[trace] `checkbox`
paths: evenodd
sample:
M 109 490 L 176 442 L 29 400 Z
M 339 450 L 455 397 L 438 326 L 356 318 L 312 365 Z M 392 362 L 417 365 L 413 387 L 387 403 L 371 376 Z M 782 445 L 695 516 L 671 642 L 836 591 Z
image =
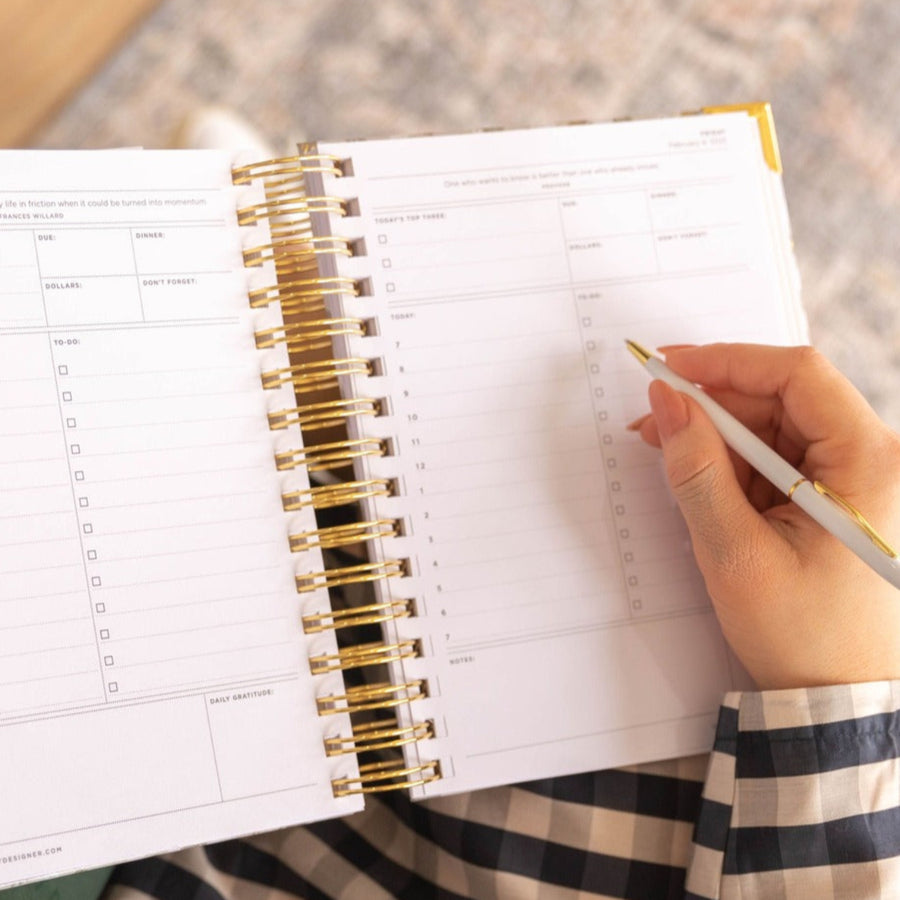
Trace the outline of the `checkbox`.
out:
M 110 681 L 108 687 L 109 693 L 118 693 L 118 684 L 114 681 Z
M 396 288 L 394 283 L 388 282 L 385 287 L 386 287 L 386 292 L 391 293 L 395 292 Z
M 92 549 L 87 551 L 87 560 L 97 560 L 97 551 Z
M 72 455 L 79 455 L 81 451 L 80 444 L 72 444 L 70 448 Z
M 114 660 L 113 656 L 109 655 L 108 655 L 104 657 L 104 665 L 108 666 L 112 666 L 114 664 Z
M 66 425 L 68 428 L 72 428 L 76 427 L 76 419 L 74 418 L 67 418 L 66 421 Z
M 85 523 L 83 526 L 83 531 L 84 533 L 89 534 L 93 533 L 93 527 L 91 523 Z
M 387 258 L 386 258 L 382 260 L 382 264 L 383 268 L 390 268 L 392 267 L 392 263 L 391 259 Z
M 101 578 L 98 576 L 91 576 L 91 585 L 95 587 L 101 586 Z
M 67 402 L 72 401 L 72 393 L 68 391 L 63 391 L 62 396 L 63 401 Z
M 74 477 L 76 481 L 84 481 L 84 472 L 81 470 L 76 470 L 74 473 Z
M 109 639 L 110 635 L 109 629 L 101 629 L 99 633 L 101 640 L 105 640 Z
M 105 603 L 101 602 L 95 604 L 95 609 L 97 613 L 104 613 L 106 610 Z
M 385 244 L 389 241 L 387 235 L 383 234 L 379 234 L 378 237 L 378 243 L 381 244 Z
M 79 497 L 78 499 L 79 507 L 84 508 L 88 507 L 89 501 L 87 497 Z
M 68 373 L 68 366 L 66 365 L 60 365 L 58 368 L 58 373 L 61 375 L 67 375 Z

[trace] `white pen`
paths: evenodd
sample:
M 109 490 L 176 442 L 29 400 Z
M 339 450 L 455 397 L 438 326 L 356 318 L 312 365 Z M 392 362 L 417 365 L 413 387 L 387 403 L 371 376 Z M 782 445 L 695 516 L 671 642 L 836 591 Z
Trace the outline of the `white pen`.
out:
M 900 588 L 900 560 L 896 551 L 885 541 L 853 506 L 820 482 L 810 481 L 696 385 L 673 372 L 662 360 L 631 340 L 626 340 L 627 347 L 651 375 L 692 398 L 704 409 L 727 445 L 819 524 L 843 543 L 868 565 L 896 587 Z

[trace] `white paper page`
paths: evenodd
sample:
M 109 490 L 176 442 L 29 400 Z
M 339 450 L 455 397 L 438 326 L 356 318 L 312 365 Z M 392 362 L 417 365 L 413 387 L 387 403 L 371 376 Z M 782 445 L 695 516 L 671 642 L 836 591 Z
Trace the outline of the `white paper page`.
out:
M 325 180 L 324 193 L 357 198 L 359 216 L 332 223 L 336 234 L 364 238 L 367 254 L 342 263 L 340 272 L 368 280 L 372 295 L 346 302 L 346 311 L 376 320 L 377 336 L 349 342 L 350 354 L 382 358 L 383 376 L 354 383 L 354 393 L 389 398 L 389 414 L 363 423 L 364 432 L 390 437 L 395 456 L 366 463 L 366 476 L 397 478 L 399 497 L 375 502 L 372 516 L 401 518 L 405 536 L 378 545 L 377 554 L 409 559 L 410 576 L 385 583 L 392 597 L 414 597 L 419 616 L 396 623 L 396 638 L 422 637 L 425 659 L 403 663 L 399 679 L 428 678 L 430 699 L 412 704 L 410 716 L 434 719 L 439 738 L 417 752 L 441 759 L 444 778 L 420 792 L 429 795 L 708 750 L 721 695 L 742 677 L 726 648 L 692 559 L 685 527 L 665 486 L 659 455 L 625 430 L 626 422 L 646 411 L 647 376 L 622 344 L 627 336 L 647 345 L 734 339 L 786 343 L 803 337 L 782 231 L 775 240 L 768 221 L 781 200 L 780 183 L 763 164 L 757 124 L 745 114 L 476 135 L 319 146 L 321 151 L 352 159 L 352 175 Z
M 236 224 L 235 205 L 249 199 L 231 185 L 229 159 L 221 153 L 123 152 L 111 153 L 3 153 L 0 168 L 0 760 L 0 885 L 348 812 L 360 804 L 334 800 L 329 780 L 353 763 L 325 760 L 307 654 L 287 537 L 292 524 L 282 509 L 281 492 L 305 483 L 300 473 L 277 473 L 273 453 L 301 444 L 299 432 L 270 432 L 266 412 L 295 405 L 290 390 L 261 391 L 260 370 L 284 364 L 284 354 L 260 354 L 252 333 L 277 313 L 249 310 L 240 241 L 265 238 L 241 233 Z M 296 530 L 315 527 L 307 516 Z

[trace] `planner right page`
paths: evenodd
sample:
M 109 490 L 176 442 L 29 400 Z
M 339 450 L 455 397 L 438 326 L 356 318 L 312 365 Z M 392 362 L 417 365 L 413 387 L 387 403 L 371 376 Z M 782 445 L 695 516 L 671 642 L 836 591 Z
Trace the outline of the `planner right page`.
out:
M 723 640 L 691 552 L 688 535 L 663 477 L 660 455 L 626 430 L 626 423 L 646 411 L 647 376 L 623 346 L 626 337 L 647 345 L 733 340 L 785 343 L 805 340 L 780 177 L 765 161 L 758 121 L 744 112 L 661 120 L 318 146 L 341 159 L 344 174 L 311 187 L 345 199 L 350 217 L 330 223 L 335 232 L 356 239 L 357 254 L 338 269 L 359 281 L 363 296 L 344 299 L 342 313 L 367 319 L 369 336 L 347 340 L 345 352 L 377 360 L 375 377 L 353 381 L 353 393 L 382 400 L 382 414 L 358 427 L 358 434 L 386 438 L 389 454 L 365 461 L 363 477 L 394 479 L 395 496 L 374 501 L 365 518 L 399 520 L 400 536 L 371 542 L 376 558 L 405 560 L 407 575 L 382 584 L 383 599 L 413 599 L 417 615 L 392 624 L 393 640 L 419 639 L 423 657 L 396 663 L 396 680 L 427 680 L 427 696 L 412 703 L 406 717 L 433 720 L 436 738 L 412 751 L 441 761 L 443 779 L 418 791 L 427 796 L 709 750 L 722 693 L 747 681 Z

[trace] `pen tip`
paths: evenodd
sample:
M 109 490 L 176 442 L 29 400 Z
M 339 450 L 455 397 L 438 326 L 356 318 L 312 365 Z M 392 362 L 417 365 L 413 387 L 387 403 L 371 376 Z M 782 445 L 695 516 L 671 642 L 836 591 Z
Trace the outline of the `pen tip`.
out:
M 625 343 L 628 349 L 642 364 L 646 364 L 652 355 L 651 353 L 639 344 L 634 341 L 626 339 Z

